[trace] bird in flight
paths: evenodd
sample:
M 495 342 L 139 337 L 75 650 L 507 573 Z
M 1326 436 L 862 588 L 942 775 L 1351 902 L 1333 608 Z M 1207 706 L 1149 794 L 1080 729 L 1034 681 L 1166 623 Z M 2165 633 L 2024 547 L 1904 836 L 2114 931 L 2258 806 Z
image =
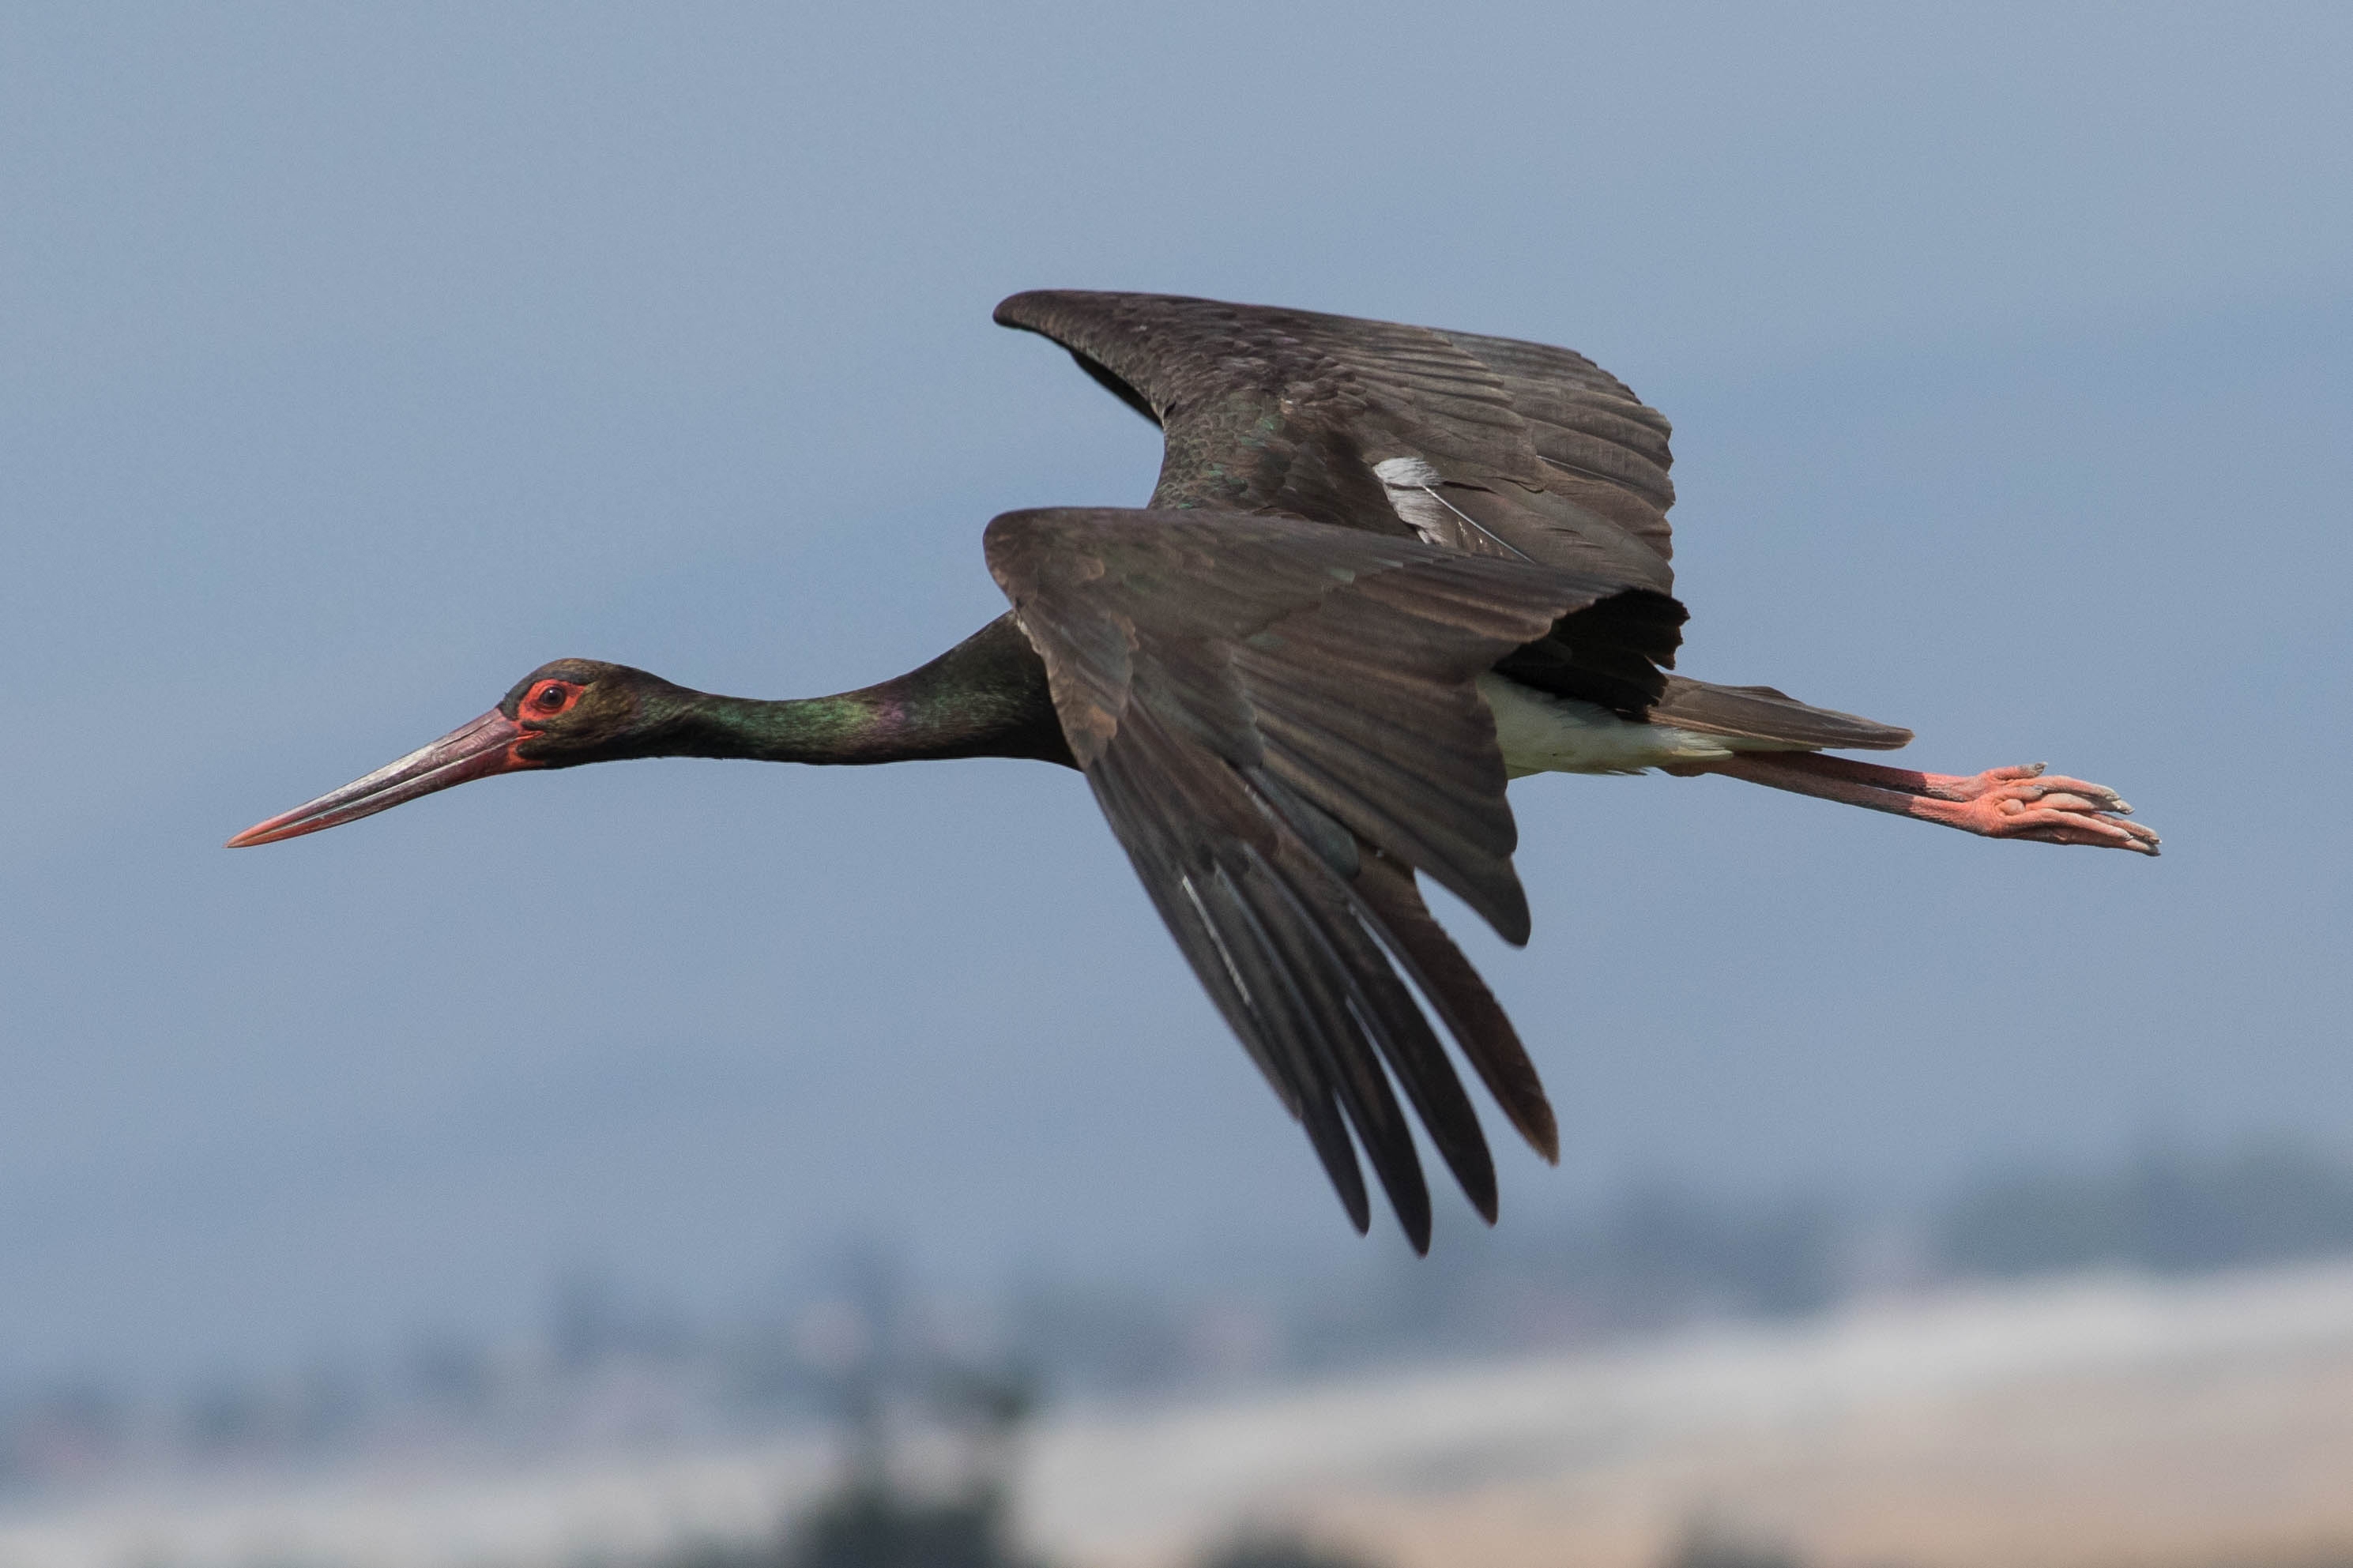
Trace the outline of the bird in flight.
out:
M 1668 422 L 1577 353 L 1495 337 L 1180 297 L 1050 289 L 1004 300 L 996 321 L 1046 336 L 1165 435 L 1165 463 L 1146 510 L 1048 509 L 1003 513 L 985 531 L 986 562 L 1013 609 L 921 668 L 858 691 L 770 701 L 696 692 L 628 666 L 563 658 L 528 674 L 488 713 L 370 775 L 237 835 L 232 847 L 270 843 L 346 823 L 470 779 L 620 759 L 683 755 L 839 764 L 1000 755 L 1078 767 L 1191 969 L 1309 1140 L 1359 1233 L 1370 1224 L 1360 1147 L 1412 1246 L 1427 1250 L 1431 1207 L 1399 1089 L 1476 1211 L 1495 1219 L 1496 1179 L 1480 1122 L 1430 1021 L 1434 1014 L 1517 1131 L 1549 1161 L 1558 1159 L 1555 1116 L 1510 1019 L 1422 901 L 1418 875 L 1448 889 L 1515 946 L 1530 935 L 1505 784 L 1534 772 L 1716 773 L 1992 837 L 2158 853 L 2158 839 L 2109 789 L 2024 765 L 1958 776 L 1897 770 L 1822 753 L 1902 747 L 1911 731 L 1800 702 L 1770 687 L 1715 685 L 1670 674 L 1686 611 L 1672 595 Z

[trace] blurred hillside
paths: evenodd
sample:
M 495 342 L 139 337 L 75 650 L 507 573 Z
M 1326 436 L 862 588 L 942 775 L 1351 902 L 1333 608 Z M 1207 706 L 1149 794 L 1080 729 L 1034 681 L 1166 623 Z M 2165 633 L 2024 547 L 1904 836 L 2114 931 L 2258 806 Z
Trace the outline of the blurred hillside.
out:
M 1995 1172 L 1919 1214 L 1886 1215 L 1804 1196 L 1757 1200 L 1639 1184 L 1583 1218 L 1445 1235 L 1429 1260 L 1290 1274 L 1238 1267 L 1172 1292 L 1131 1282 L 1034 1279 L 991 1300 L 939 1293 L 911 1263 L 866 1246 L 810 1261 L 795 1289 L 730 1320 L 694 1323 L 644 1288 L 584 1271 L 557 1281 L 539 1335 L 508 1344 L 438 1333 L 382 1362 L 275 1369 L 172 1391 L 68 1379 L 13 1390 L 6 1407 L 0 1564 L 47 1564 L 62 1541 L 118 1540 L 126 1507 L 193 1568 L 243 1568 L 252 1506 L 278 1530 L 349 1545 L 353 1504 L 392 1476 L 421 1489 L 414 1508 L 471 1521 L 443 1534 L 528 1543 L 658 1551 L 658 1542 L 714 1531 L 747 1566 L 788 1501 L 789 1540 L 870 1541 L 898 1527 L 994 1538 L 1008 1563 L 1033 1528 L 1071 1562 L 1147 1562 L 1268 1510 L 1404 1563 L 1440 1562 L 1445 1532 L 1497 1508 L 1548 1522 L 1497 1529 L 1494 1563 L 1519 1562 L 1569 1511 L 1617 1519 L 1589 1561 L 1648 1562 L 1669 1549 L 1687 1510 L 1738 1502 L 1737 1524 L 1900 1543 L 1905 1510 L 1849 1517 L 1863 1477 L 1948 1498 L 1935 1509 L 2009 1510 L 1968 1490 L 1996 1474 L 2031 1490 L 2043 1460 L 2056 1464 L 2038 1507 L 2094 1515 L 2146 1493 L 2174 1509 L 2244 1510 L 2252 1474 L 2293 1491 L 2315 1463 L 2353 1465 L 2353 1432 L 2330 1411 L 2353 1412 L 2353 1276 L 2331 1259 L 2353 1257 L 2353 1170 L 2311 1148 L 2274 1142 L 2218 1152 L 2154 1144 L 2114 1168 Z M 423 1568 L 462 1561 L 417 1538 L 411 1510 L 379 1500 L 362 1535 L 406 1544 L 350 1561 Z M 2299 1492 L 2280 1518 L 2309 1518 L 2316 1551 L 2353 1530 Z M 2096 1449 L 2097 1477 L 2051 1479 Z M 1781 1506 L 1810 1496 L 1837 1524 Z
M 1640 1182 L 1587 1215 L 1446 1231 L 1430 1256 L 1316 1271 L 1211 1259 L 1178 1286 L 1115 1278 L 1032 1277 L 990 1298 L 929 1289 L 916 1264 L 863 1244 L 806 1261 L 768 1300 L 699 1323 L 666 1302 L 658 1286 L 581 1269 L 554 1282 L 539 1334 L 495 1343 L 442 1329 L 378 1358 L 249 1370 L 177 1388 L 136 1386 L 65 1372 L 19 1384 L 0 1398 L 0 1493 L 31 1494 L 137 1474 L 189 1475 L 474 1447 L 507 1454 L 724 1441 L 810 1429 L 838 1409 L 844 1370 L 878 1355 L 883 1366 L 1019 1366 L 1054 1401 L 1156 1398 L 1388 1365 L 1618 1344 L 1697 1323 L 1799 1319 L 1847 1302 L 1982 1279 L 2013 1279 L 2106 1268 L 2175 1275 L 2353 1253 L 2353 1168 L 2295 1142 L 2268 1142 L 2217 1152 L 2154 1143 L 2115 1168 L 1990 1173 L 1922 1213 L 1885 1215 L 1816 1196 L 1746 1197 Z
M 2353 1267 L 2330 1263 L 2158 1280 L 2119 1276 L 2008 1284 L 1849 1309 L 1780 1325 L 1694 1327 L 1620 1349 L 1505 1356 L 1185 1398 L 1067 1407 L 1031 1431 L 1001 1512 L 976 1520 L 956 1453 L 901 1451 L 896 1521 L 991 1543 L 993 1555 L 954 1559 L 802 1555 L 808 1545 L 873 1540 L 876 1507 L 846 1485 L 840 1450 L 818 1440 L 609 1448 L 565 1456 L 489 1456 L 111 1489 L 0 1516 L 0 1563 L 42 1568 L 947 1568 L 1035 1563 L 1068 1568 L 1193 1568 L 1245 1526 L 1259 1546 L 1300 1546 L 1250 1566 L 1374 1568 L 2320 1568 L 2353 1537 Z

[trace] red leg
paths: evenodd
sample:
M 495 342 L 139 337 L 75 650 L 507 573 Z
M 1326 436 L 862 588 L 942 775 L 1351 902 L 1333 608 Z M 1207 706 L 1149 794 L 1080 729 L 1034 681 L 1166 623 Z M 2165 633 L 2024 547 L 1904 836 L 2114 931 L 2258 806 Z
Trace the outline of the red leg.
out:
M 1945 775 L 1900 770 L 1810 752 L 1750 752 L 1718 761 L 1668 769 L 1679 774 L 1716 773 L 1792 792 L 1905 816 L 1985 836 L 2126 849 L 2158 855 L 2158 836 L 2139 824 L 2124 820 L 2132 808 L 2111 790 L 2072 778 L 2044 775 L 2044 764 L 1997 768 L 1974 775 Z

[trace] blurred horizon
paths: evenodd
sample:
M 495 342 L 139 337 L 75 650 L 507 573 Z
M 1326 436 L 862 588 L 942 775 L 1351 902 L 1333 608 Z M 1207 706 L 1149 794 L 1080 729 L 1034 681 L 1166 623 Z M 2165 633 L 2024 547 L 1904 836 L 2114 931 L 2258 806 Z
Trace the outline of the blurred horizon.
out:
M 2153 1289 L 2353 1259 L 2353 1162 L 2292 1141 L 2262 1138 L 2217 1151 L 2153 1142 L 2102 1165 L 2026 1164 L 1981 1173 L 1921 1207 L 1894 1213 L 1821 1193 L 1714 1194 L 1656 1176 L 1629 1182 L 1603 1198 L 1494 1229 L 1458 1221 L 1430 1258 L 1364 1254 L 1319 1260 L 1202 1257 L 1182 1279 L 1041 1266 L 986 1286 L 939 1277 L 882 1236 L 849 1236 L 784 1260 L 765 1289 L 736 1301 L 684 1303 L 656 1279 L 576 1259 L 543 1282 L 533 1322 L 497 1335 L 455 1321 L 419 1325 L 397 1342 L 158 1378 L 67 1367 L 0 1384 L 0 1503 L 90 1494 L 164 1479 L 359 1467 L 482 1448 L 537 1461 L 607 1447 L 689 1452 L 819 1427 L 856 1376 L 925 1390 L 945 1378 L 1018 1384 L 1031 1411 L 1147 1409 L 1289 1386 L 1345 1386 L 1394 1368 L 1440 1367 L 1663 1347 L 1736 1325 L 1799 1323 L 1920 1304 L 1959 1303 L 2014 1282 L 2144 1280 Z

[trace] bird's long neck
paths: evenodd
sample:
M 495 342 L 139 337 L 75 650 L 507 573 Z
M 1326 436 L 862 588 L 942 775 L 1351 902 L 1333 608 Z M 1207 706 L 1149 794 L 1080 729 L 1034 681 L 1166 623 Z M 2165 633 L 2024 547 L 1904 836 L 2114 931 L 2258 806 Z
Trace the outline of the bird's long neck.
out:
M 1042 662 L 1008 615 L 936 658 L 906 675 L 861 689 L 814 699 L 767 700 L 694 694 L 671 732 L 678 743 L 662 748 L 671 753 L 832 764 L 851 764 L 981 756 L 1029 758 L 1074 765 L 1052 707 Z

